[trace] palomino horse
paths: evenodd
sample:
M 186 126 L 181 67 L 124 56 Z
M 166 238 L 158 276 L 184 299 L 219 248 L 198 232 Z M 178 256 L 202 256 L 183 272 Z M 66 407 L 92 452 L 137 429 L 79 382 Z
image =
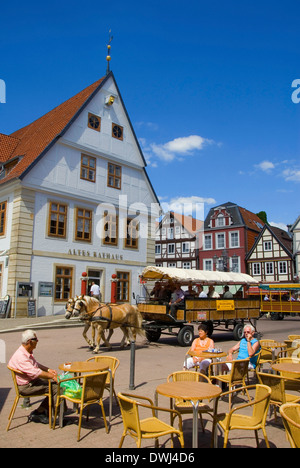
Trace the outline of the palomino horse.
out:
M 83 336 L 86 341 L 91 349 L 94 349 L 96 346 L 95 340 L 97 323 L 87 320 L 82 320 L 85 324 L 83 332 Z M 65 309 L 66 309 L 65 318 L 69 319 L 73 316 L 79 316 L 79 310 L 74 310 L 76 301 L 85 299 L 83 295 L 80 296 L 75 296 L 74 298 L 70 298 L 67 303 Z M 105 335 L 101 336 L 102 340 L 109 342 L 112 335 L 114 331 L 113 329 L 109 329 L 107 338 L 105 340 Z M 92 340 L 89 339 L 87 333 L 92 326 Z M 100 302 L 98 301 L 98 302 L 100 306 Z
M 93 329 L 98 331 L 97 344 L 94 350 L 95 354 L 99 352 L 100 343 L 101 337 L 103 340 L 106 347 L 111 348 L 111 346 L 108 341 L 111 335 L 106 339 L 104 334 L 104 330 L 108 330 L 111 332 L 116 328 L 120 327 L 124 335 L 121 344 L 123 348 L 128 341 L 135 341 L 137 334 L 144 336 L 144 332 L 142 329 L 142 318 L 136 306 L 128 304 L 107 304 L 101 303 L 95 298 L 87 296 L 75 298 L 75 303 L 73 307 L 73 315 L 77 316 L 87 323 L 88 321 Z M 90 344 L 90 343 L 85 336 L 86 341 Z

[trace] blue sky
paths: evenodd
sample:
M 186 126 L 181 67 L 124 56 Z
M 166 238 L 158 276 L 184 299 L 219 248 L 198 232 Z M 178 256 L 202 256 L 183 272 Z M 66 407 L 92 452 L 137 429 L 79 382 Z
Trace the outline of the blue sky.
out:
M 147 170 L 157 195 L 165 205 L 176 209 L 178 202 L 205 202 L 205 214 L 212 206 L 231 201 L 254 212 L 266 211 L 270 222 L 280 226 L 293 223 L 300 214 L 299 198 L 300 180 L 300 103 L 292 102 L 292 93 L 300 99 L 300 80 L 294 89 L 291 84 L 300 77 L 299 21 L 300 5 L 298 0 L 287 0 L 283 2 L 222 0 L 159 1 L 143 2 L 134 0 L 90 3 L 81 1 L 21 2 L 17 0 L 12 3 L 6 2 L 0 7 L 0 79 L 6 83 L 6 103 L 0 103 L 0 132 L 8 134 L 31 122 L 98 79 L 106 73 L 106 47 L 110 28 L 113 36 L 111 69 L 114 73 L 131 120 L 148 163 Z

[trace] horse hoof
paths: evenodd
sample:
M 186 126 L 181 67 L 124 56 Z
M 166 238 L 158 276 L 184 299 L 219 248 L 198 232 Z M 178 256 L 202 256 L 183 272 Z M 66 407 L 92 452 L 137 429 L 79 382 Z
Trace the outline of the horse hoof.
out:
M 99 352 L 99 350 L 95 349 L 93 350 L 93 354 L 98 354 Z

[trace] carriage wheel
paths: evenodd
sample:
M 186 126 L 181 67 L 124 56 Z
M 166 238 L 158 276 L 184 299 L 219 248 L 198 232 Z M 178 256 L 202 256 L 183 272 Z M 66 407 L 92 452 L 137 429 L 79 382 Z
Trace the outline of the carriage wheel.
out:
M 149 330 L 146 330 L 145 333 L 146 337 L 149 342 L 157 342 L 159 339 L 161 335 L 161 330 L 159 329 L 153 329 Z
M 240 323 L 236 324 L 234 329 L 233 332 L 234 339 L 237 341 L 240 341 L 243 337 L 243 335 L 244 323 Z
M 192 344 L 194 337 L 194 332 L 192 327 L 188 326 L 183 326 L 185 327 L 181 328 L 178 334 L 178 342 L 180 346 L 189 346 Z

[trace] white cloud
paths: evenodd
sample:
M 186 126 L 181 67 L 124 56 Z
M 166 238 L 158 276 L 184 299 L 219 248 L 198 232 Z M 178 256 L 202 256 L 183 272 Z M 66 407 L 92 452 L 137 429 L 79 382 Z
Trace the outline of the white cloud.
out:
M 259 164 L 255 166 L 265 172 L 270 172 L 273 168 L 274 170 L 275 166 L 272 162 L 268 161 L 264 161 Z
M 291 181 L 300 182 L 300 170 L 294 169 L 285 169 L 282 174 L 286 181 Z
M 197 219 L 204 219 L 204 204 L 211 205 L 216 204 L 216 200 L 213 198 L 207 198 L 195 196 L 191 196 L 189 197 L 179 197 L 171 198 L 168 203 L 164 201 L 161 203 L 162 208 L 165 213 L 169 211 L 173 211 L 187 216 L 191 215 Z
M 203 149 L 206 145 L 215 143 L 213 140 L 206 139 L 198 135 L 189 135 L 191 136 L 177 138 L 168 142 L 164 144 L 158 144 L 152 143 L 150 146 L 154 154 L 165 161 L 168 162 L 172 161 L 179 156 L 184 156 L 191 155 L 194 151 L 198 151 Z

